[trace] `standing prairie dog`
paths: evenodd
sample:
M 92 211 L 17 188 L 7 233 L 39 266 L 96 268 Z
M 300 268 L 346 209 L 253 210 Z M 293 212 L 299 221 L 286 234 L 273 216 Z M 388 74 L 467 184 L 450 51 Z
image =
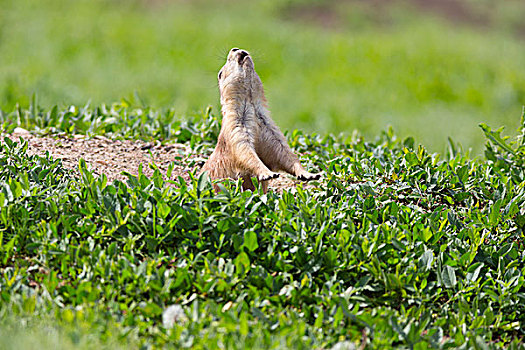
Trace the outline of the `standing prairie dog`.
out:
M 266 193 L 269 180 L 279 177 L 279 172 L 283 171 L 295 176 L 300 180 L 305 181 L 320 179 L 320 174 L 313 174 L 308 172 L 302 167 L 298 158 L 292 151 L 283 134 L 271 118 L 268 110 L 262 83 L 254 68 L 253 60 L 248 52 L 234 47 L 228 54 L 226 63 L 219 72 L 218 78 L 223 119 L 218 141 L 215 149 L 201 170 L 206 171 L 211 179 L 238 178 L 243 178 L 243 189 L 255 189 L 250 177 L 256 177 L 262 186 L 264 193 Z

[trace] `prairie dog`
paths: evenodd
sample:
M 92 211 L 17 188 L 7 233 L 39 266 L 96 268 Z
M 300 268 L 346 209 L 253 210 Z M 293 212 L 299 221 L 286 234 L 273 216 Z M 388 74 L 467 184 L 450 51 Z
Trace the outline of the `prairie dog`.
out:
M 225 64 L 218 73 L 218 79 L 220 94 L 221 109 L 223 117 L 221 129 L 215 149 L 201 170 L 207 172 L 211 179 L 238 178 L 243 178 L 243 189 L 255 189 L 250 177 L 256 177 L 260 182 L 265 193 L 268 187 L 268 181 L 278 177 L 280 172 L 285 172 L 295 176 L 300 180 L 305 181 L 319 179 L 320 175 L 307 172 L 301 165 L 298 158 L 290 148 L 283 134 L 271 118 L 264 92 L 262 83 L 254 68 L 254 62 L 248 52 L 234 47 L 229 53 Z

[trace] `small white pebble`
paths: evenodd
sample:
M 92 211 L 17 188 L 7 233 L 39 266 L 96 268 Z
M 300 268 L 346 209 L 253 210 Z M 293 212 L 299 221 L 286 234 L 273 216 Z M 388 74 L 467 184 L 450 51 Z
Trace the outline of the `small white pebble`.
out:
M 185 323 L 187 320 L 186 314 L 185 314 L 183 309 L 180 305 L 176 304 L 170 306 L 165 309 L 162 316 L 163 324 L 164 328 L 169 329 L 173 327 L 175 323 Z
M 342 341 L 337 343 L 330 349 L 333 350 L 355 350 L 356 348 L 355 344 L 349 341 Z
M 13 131 L 13 135 L 19 135 L 21 136 L 26 135 L 30 135 L 30 133 L 29 131 L 25 129 L 20 127 L 16 127 Z

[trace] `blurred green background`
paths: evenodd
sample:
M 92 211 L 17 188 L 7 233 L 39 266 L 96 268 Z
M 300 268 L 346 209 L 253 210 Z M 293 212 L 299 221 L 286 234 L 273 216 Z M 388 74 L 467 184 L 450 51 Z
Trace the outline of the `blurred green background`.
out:
M 122 98 L 133 99 L 135 92 L 148 106 L 174 108 L 181 117 L 212 105 L 218 113 L 219 103 L 216 76 L 230 48 L 236 46 L 249 50 L 254 56 L 256 67 L 264 83 L 274 119 L 284 129 L 300 128 L 308 132 L 344 132 L 349 134 L 355 129 L 370 138 L 391 125 L 400 137 L 412 136 L 432 151 L 443 152 L 448 135 L 477 154 L 483 150 L 483 136 L 477 125 L 484 122 L 494 127 L 505 125 L 510 135 L 518 126 L 525 97 L 525 4 L 523 0 L 408 0 L 404 1 L 370 0 L 317 1 L 313 0 L 261 1 L 76 0 L 0 0 L 0 108 L 10 110 L 18 103 L 28 106 L 31 94 L 36 94 L 40 105 L 112 103 Z

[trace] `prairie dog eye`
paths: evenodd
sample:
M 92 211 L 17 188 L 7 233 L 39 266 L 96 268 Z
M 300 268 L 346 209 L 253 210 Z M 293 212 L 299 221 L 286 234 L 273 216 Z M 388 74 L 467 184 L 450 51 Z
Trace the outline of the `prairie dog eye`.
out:
M 222 69 L 218 74 L 218 78 L 219 80 L 222 79 Z

